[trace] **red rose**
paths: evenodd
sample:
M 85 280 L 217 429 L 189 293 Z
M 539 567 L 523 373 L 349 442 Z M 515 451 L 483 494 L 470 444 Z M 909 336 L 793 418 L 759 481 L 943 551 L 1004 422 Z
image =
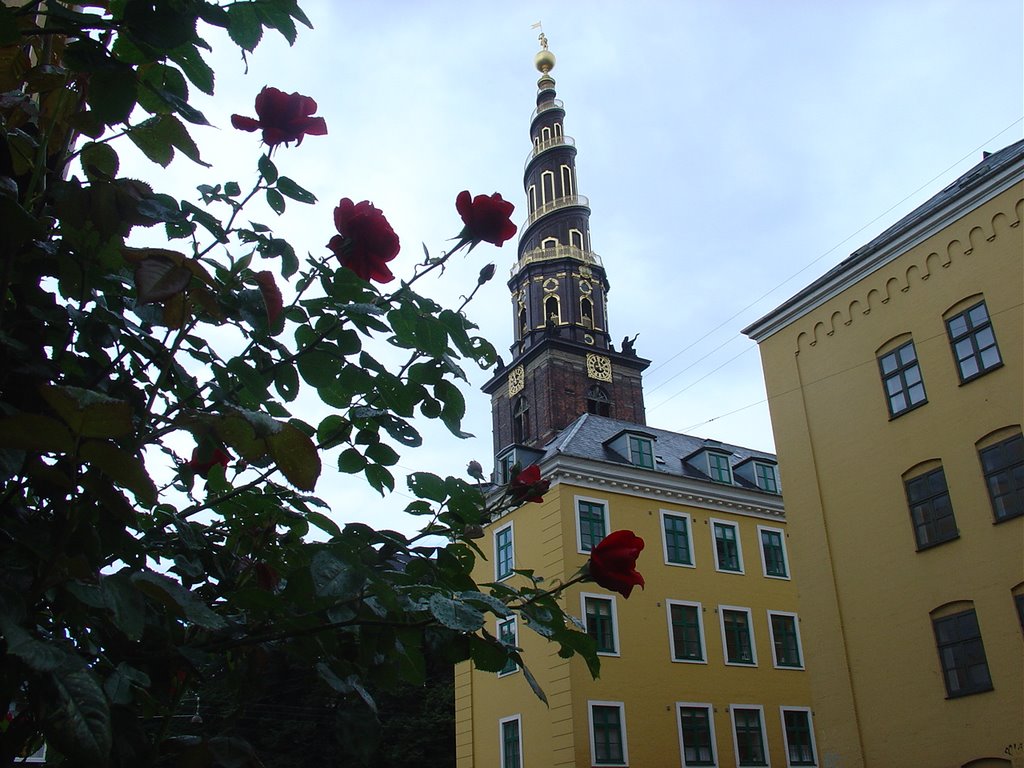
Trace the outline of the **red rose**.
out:
M 211 451 L 203 451 L 197 446 L 193 451 L 191 459 L 186 464 L 192 471 L 204 477 L 206 477 L 213 466 L 219 464 L 226 469 L 231 460 L 231 456 L 219 448 L 215 448 Z
M 636 561 L 644 546 L 644 540 L 627 530 L 620 530 L 611 533 L 592 549 L 589 565 L 589 576 L 602 587 L 622 594 L 624 598 L 628 598 L 634 586 L 644 587 L 645 583 L 641 574 L 636 571 Z
M 273 87 L 265 86 L 255 99 L 255 110 L 259 119 L 234 114 L 231 118 L 232 125 L 237 129 L 251 132 L 262 129 L 264 142 L 272 148 L 280 144 L 295 141 L 300 145 L 304 135 L 327 135 L 327 127 L 324 118 L 311 116 L 318 109 L 315 99 L 297 93 L 287 94 Z
M 539 466 L 534 464 L 527 467 L 514 475 L 509 484 L 509 491 L 515 503 L 534 502 L 538 503 L 543 502 L 543 494 L 548 491 L 550 484 L 549 480 L 542 480 Z
M 456 207 L 465 225 L 460 235 L 463 241 L 469 241 L 474 244 L 483 241 L 499 246 L 515 235 L 518 227 L 509 220 L 515 205 L 504 200 L 497 192 L 490 196 L 478 195 L 473 199 L 468 191 L 463 191 L 457 196 Z
M 367 201 L 354 204 L 349 198 L 342 198 L 334 212 L 334 221 L 339 234 L 331 238 L 327 247 L 333 251 L 342 265 L 350 269 L 363 279 L 385 283 L 393 280 L 394 276 L 386 264 L 397 256 L 400 249 L 399 239 L 381 211 Z

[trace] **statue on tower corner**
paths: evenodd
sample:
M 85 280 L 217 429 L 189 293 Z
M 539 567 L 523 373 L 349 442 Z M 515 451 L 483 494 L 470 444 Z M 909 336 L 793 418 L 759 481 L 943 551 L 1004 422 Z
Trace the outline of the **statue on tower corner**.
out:
M 634 343 L 640 334 L 635 334 L 631 339 L 628 335 L 624 337 L 621 343 L 621 352 L 626 355 L 636 356 L 637 354 L 634 348 Z

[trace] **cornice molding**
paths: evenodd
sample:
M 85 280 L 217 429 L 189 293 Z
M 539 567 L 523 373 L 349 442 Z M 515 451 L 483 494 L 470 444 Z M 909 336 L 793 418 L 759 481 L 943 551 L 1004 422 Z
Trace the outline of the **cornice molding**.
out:
M 917 217 L 912 213 L 901 223 L 879 236 L 877 244 L 869 243 L 831 271 L 812 283 L 771 312 L 744 329 L 741 332 L 759 343 L 820 307 L 828 301 L 951 225 L 977 208 L 1024 181 L 1024 161 L 1018 161 L 996 171 L 986 178 L 924 215 Z

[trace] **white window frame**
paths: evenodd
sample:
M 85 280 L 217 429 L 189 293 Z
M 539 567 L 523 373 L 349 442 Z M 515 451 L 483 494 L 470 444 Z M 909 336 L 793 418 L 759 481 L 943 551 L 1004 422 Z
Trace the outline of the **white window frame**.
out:
M 501 628 L 503 625 L 511 622 L 513 631 L 513 645 L 518 646 L 518 617 L 514 614 L 506 618 L 496 617 L 495 622 L 495 636 L 500 642 L 504 642 L 501 636 Z M 516 663 L 513 669 L 506 671 L 498 671 L 497 677 L 503 677 L 518 673 L 521 667 Z
M 663 548 L 663 560 L 666 565 L 675 567 L 696 568 L 696 558 L 693 534 L 692 516 L 686 512 L 678 512 L 662 509 L 659 512 L 660 529 Z M 670 516 L 680 518 L 684 518 L 687 530 L 687 539 L 689 545 L 691 564 L 672 562 L 668 560 L 667 538 L 665 528 L 665 516 Z
M 654 469 L 656 466 L 656 460 L 654 450 L 654 439 L 631 434 L 626 436 L 626 447 L 630 462 L 634 466 L 646 469 Z M 649 449 L 649 453 L 651 458 L 651 466 L 649 467 L 633 462 L 633 440 L 640 444 L 646 444 Z
M 740 761 L 735 714 L 736 709 L 755 710 L 759 711 L 762 748 L 766 761 L 764 765 L 758 768 L 770 768 L 771 762 L 771 757 L 768 746 L 767 731 L 763 705 L 751 704 L 730 704 L 729 708 L 732 727 L 732 735 L 734 748 L 735 764 L 740 767 Z
M 577 552 L 589 556 L 592 550 L 583 550 L 580 521 L 580 513 L 579 502 L 584 502 L 601 505 L 604 510 L 603 516 L 604 524 L 604 537 L 607 537 L 611 530 L 610 517 L 610 505 L 607 500 L 593 497 L 579 496 L 574 496 L 573 511 L 576 533 L 576 540 Z
M 598 656 L 621 657 L 621 646 L 617 615 L 617 602 L 612 595 L 596 593 L 580 592 L 580 617 L 583 627 L 586 627 L 586 602 L 588 598 L 593 599 L 600 600 L 611 604 L 611 615 L 614 651 L 598 651 Z
M 702 768 L 718 768 L 718 755 L 714 719 L 714 707 L 712 703 L 698 702 L 675 702 L 675 709 L 680 751 L 680 763 L 684 768 L 688 765 L 685 758 L 685 745 L 683 739 L 681 708 L 701 708 L 707 711 L 712 752 L 713 766 L 702 765 Z
M 511 521 L 495 529 L 493 533 L 494 573 L 495 582 L 499 582 L 510 578 L 514 575 L 515 561 L 515 538 L 514 534 L 513 521 Z M 511 552 L 511 560 L 512 566 L 509 573 L 503 575 L 499 573 L 500 558 L 499 558 L 498 535 L 506 530 L 509 530 L 509 536 Z
M 737 574 L 745 574 L 745 564 L 742 550 L 741 531 L 739 523 L 727 520 L 714 518 L 709 518 L 709 524 L 712 541 L 712 549 L 716 571 L 724 573 Z M 717 539 L 715 535 L 715 530 L 716 524 L 732 527 L 736 533 L 736 541 L 739 570 L 724 569 L 720 566 L 717 548 Z
M 806 713 L 811 745 L 814 761 L 813 765 L 817 767 L 820 763 L 818 756 L 818 751 L 814 731 L 813 716 L 813 712 L 810 707 L 800 706 L 786 706 L 784 705 L 779 707 L 780 713 L 780 721 L 782 729 L 784 745 L 784 750 L 787 768 L 795 768 L 790 761 L 790 755 L 788 737 L 785 721 L 785 712 L 790 711 L 797 711 Z M 797 768 L 807 768 L 806 764 L 800 764 Z
M 799 617 L 797 613 L 784 611 L 773 610 L 769 609 L 767 612 L 767 617 L 772 658 L 774 667 L 781 670 L 805 670 L 805 661 L 799 625 Z M 779 665 L 776 652 L 776 647 L 774 637 L 774 630 L 771 617 L 775 615 L 789 617 L 793 619 L 798 652 L 801 662 L 799 666 L 785 665 Z
M 666 612 L 669 640 L 670 659 L 675 663 L 708 664 L 705 629 L 703 621 L 703 607 L 700 602 L 670 599 L 666 599 Z M 697 609 L 698 622 L 702 659 L 698 660 L 675 658 L 674 653 L 675 647 L 671 609 L 673 605 L 679 605 L 693 607 Z
M 504 725 L 509 722 L 516 722 L 519 746 L 519 768 L 522 768 L 523 762 L 523 742 L 522 719 L 520 714 L 514 715 L 499 719 L 499 765 L 503 768 L 505 764 L 505 752 Z
M 762 490 L 771 493 L 781 494 L 781 486 L 778 469 L 777 465 L 769 462 L 753 460 L 753 474 L 755 486 Z M 762 487 L 759 481 L 758 467 L 763 467 L 771 470 L 774 479 L 775 489 L 773 490 Z
M 550 170 L 546 170 L 541 173 L 541 193 L 542 207 L 552 202 L 557 199 L 557 189 L 555 181 L 555 176 L 554 172 Z M 549 201 L 547 194 L 548 188 L 546 182 L 550 178 L 550 189 L 552 196 Z
M 755 633 L 753 624 L 752 609 L 748 607 L 728 605 L 719 605 L 718 610 L 722 644 L 723 658 L 725 665 L 747 668 L 753 668 L 758 666 L 758 658 Z M 726 610 L 746 613 L 748 621 L 748 628 L 751 650 L 752 663 L 748 663 L 728 661 L 728 648 L 724 623 L 724 614 Z
M 628 753 L 626 720 L 624 702 L 618 701 L 587 700 L 589 739 L 591 754 L 591 766 L 628 766 L 629 762 Z M 622 753 L 623 761 L 619 763 L 598 763 L 596 757 L 596 745 L 593 718 L 593 706 L 617 707 L 619 709 L 620 733 L 622 744 Z
M 791 579 L 791 569 L 786 546 L 786 535 L 785 530 L 777 527 L 757 525 L 757 540 L 762 568 L 762 573 L 765 578 L 790 581 Z M 768 573 L 762 537 L 762 531 L 767 531 L 777 533 L 780 535 L 783 559 L 787 576 L 772 575 Z

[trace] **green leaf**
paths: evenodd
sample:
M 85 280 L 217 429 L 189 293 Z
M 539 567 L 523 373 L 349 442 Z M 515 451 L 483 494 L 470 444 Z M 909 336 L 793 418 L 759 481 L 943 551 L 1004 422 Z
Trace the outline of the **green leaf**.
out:
M 470 638 L 470 653 L 474 666 L 481 671 L 496 673 L 504 670 L 508 662 L 510 650 L 499 641 L 495 639 L 485 639 L 473 634 Z
M 119 167 L 119 160 L 116 151 L 108 144 L 102 144 L 90 142 L 83 146 L 79 157 L 86 175 L 90 181 L 107 180 L 116 177 Z
M 9 46 L 18 43 L 21 39 L 17 21 L 12 9 L 4 4 L 0 4 L 0 46 Z
M 332 519 L 325 515 L 314 510 L 306 510 L 303 514 L 310 523 L 323 532 L 328 534 L 332 538 L 340 536 L 342 532 L 339 526 Z
M 261 155 L 258 161 L 258 168 L 261 174 L 268 184 L 273 184 L 278 178 L 278 172 L 275 165 L 268 155 Z
M 416 320 L 415 331 L 415 337 L 418 348 L 433 357 L 440 357 L 446 353 L 448 346 L 448 335 L 443 323 L 432 316 L 421 313 Z
M 480 629 L 486 621 L 485 615 L 475 608 L 461 601 L 453 599 L 441 593 L 436 593 L 431 596 L 429 603 L 430 610 L 434 617 L 445 626 L 459 631 L 474 632 Z
M 160 130 L 160 116 L 148 119 L 128 130 L 127 134 L 129 138 L 151 161 L 167 167 L 173 158 L 174 154 L 173 145 L 167 136 Z
M 395 486 L 392 474 L 383 467 L 376 464 L 369 464 L 364 468 L 364 473 L 371 486 L 383 496 L 385 489 L 388 491 L 393 491 Z
M 280 32 L 290 45 L 294 45 L 297 37 L 297 31 L 294 23 L 287 10 L 279 7 L 275 4 L 261 3 L 256 6 L 258 14 L 263 24 Z
M 317 427 L 317 441 L 323 449 L 329 449 L 345 443 L 351 435 L 352 429 L 352 423 L 335 413 L 324 418 Z
M 224 194 L 230 197 L 234 197 L 239 196 L 241 192 L 240 187 L 238 183 L 233 181 L 225 182 L 224 189 Z
M 393 439 L 406 446 L 411 447 L 419 447 L 422 443 L 422 438 L 418 432 L 407 422 L 390 414 L 384 414 L 377 419 L 380 426 L 384 428 Z
M 504 602 L 494 596 L 476 591 L 464 591 L 459 593 L 459 597 L 463 600 L 470 603 L 477 603 L 489 608 L 492 612 L 501 617 L 506 617 L 510 616 L 512 612 Z
M 102 577 L 101 586 L 105 604 L 111 613 L 114 624 L 129 641 L 138 641 L 142 636 L 145 627 L 146 607 L 142 594 L 132 582 L 128 574 L 123 571 L 117 574 Z
M 367 466 L 367 462 L 363 455 L 355 448 L 349 448 L 340 454 L 338 460 L 338 468 L 341 473 L 353 474 L 361 471 Z
M 132 433 L 133 429 L 131 406 L 127 402 L 109 397 L 103 394 L 89 390 L 69 386 L 47 385 L 40 388 L 40 393 L 46 401 L 58 414 L 75 434 L 85 438 L 110 438 L 121 437 Z
M 181 210 L 191 216 L 193 220 L 197 222 L 210 232 L 220 243 L 228 243 L 228 237 L 220 223 L 216 218 L 207 212 L 197 207 L 188 201 L 181 200 Z
M 288 177 L 280 176 L 277 182 L 277 189 L 284 195 L 300 202 L 310 204 L 314 203 L 318 200 L 312 193 L 298 185 Z
M 103 682 L 103 689 L 111 703 L 126 706 L 132 704 L 135 689 L 144 690 L 150 687 L 151 681 L 148 675 L 124 662 L 120 662 L 112 674 Z
M 75 659 L 71 652 L 60 645 L 50 642 L 44 642 L 35 638 L 19 625 L 5 620 L 0 626 L 3 630 L 7 653 L 20 659 L 31 669 L 38 672 L 53 672 Z
M 188 88 L 184 75 L 177 68 L 161 63 L 145 64 L 139 68 L 139 78 L 140 86 L 138 94 L 138 102 L 141 107 L 152 113 L 171 113 L 174 109 L 174 104 L 167 98 L 172 95 L 179 100 L 188 99 Z
M 448 496 L 444 480 L 437 475 L 427 472 L 416 472 L 409 475 L 407 479 L 408 487 L 417 497 L 443 503 Z
M 358 594 L 365 581 L 364 577 L 328 549 L 320 549 L 314 555 L 310 564 L 310 569 L 316 594 L 321 597 L 350 598 Z
M 186 44 L 169 52 L 169 58 L 180 66 L 185 75 L 195 86 L 208 95 L 213 95 L 215 78 L 213 69 L 204 61 L 195 45 Z
M 262 37 L 262 25 L 254 7 L 254 3 L 249 2 L 245 3 L 234 3 L 227 7 L 228 17 L 228 25 L 227 30 L 230 37 L 238 46 L 249 52 L 253 51 Z
M 131 578 L 139 588 L 146 592 L 176 613 L 199 626 L 213 630 L 219 630 L 227 627 L 227 622 L 181 584 L 166 576 L 147 570 L 134 573 Z
M 92 73 L 86 98 L 91 109 L 104 122 L 111 125 L 126 121 L 135 105 L 137 88 L 134 70 L 129 66 L 119 65 L 103 68 Z
M 38 452 L 59 452 L 70 453 L 74 448 L 74 438 L 66 426 L 56 419 L 44 415 L 24 413 L 0 419 L 0 448 L 10 448 Z
M 128 453 L 113 443 L 94 441 L 82 442 L 79 451 L 81 458 L 94 466 L 117 484 L 133 492 L 139 503 L 148 507 L 155 505 L 157 498 L 157 488 L 148 474 L 141 458 Z
M 526 666 L 525 664 L 520 663 L 520 666 L 528 683 L 535 694 L 545 705 L 548 705 L 548 700 L 543 690 L 534 676 Z
M 137 303 L 141 305 L 164 302 L 182 293 L 188 287 L 192 277 L 191 271 L 170 258 L 160 254 L 155 253 L 139 261 L 134 272 L 134 279 L 137 296 Z
M 110 713 L 106 698 L 91 669 L 80 667 L 60 670 L 51 675 L 50 682 L 56 701 L 45 729 L 46 739 L 64 755 L 74 755 L 80 764 L 102 766 L 108 763 L 112 740 Z
M 316 446 L 308 436 L 290 423 L 282 423 L 280 431 L 266 436 L 266 441 L 270 455 L 286 478 L 294 486 L 305 491 L 313 491 L 321 471 L 321 461 Z
M 284 213 L 286 206 L 284 197 L 276 189 L 266 189 L 266 199 L 270 208 L 279 215 Z
M 383 466 L 394 466 L 399 461 L 400 457 L 396 451 L 385 443 L 379 443 L 368 446 L 365 453 L 366 457 Z
M 298 394 L 300 389 L 300 384 L 298 370 L 292 365 L 282 365 L 277 368 L 275 373 L 274 382 L 275 387 L 280 395 L 286 402 L 290 402 L 294 401 Z

